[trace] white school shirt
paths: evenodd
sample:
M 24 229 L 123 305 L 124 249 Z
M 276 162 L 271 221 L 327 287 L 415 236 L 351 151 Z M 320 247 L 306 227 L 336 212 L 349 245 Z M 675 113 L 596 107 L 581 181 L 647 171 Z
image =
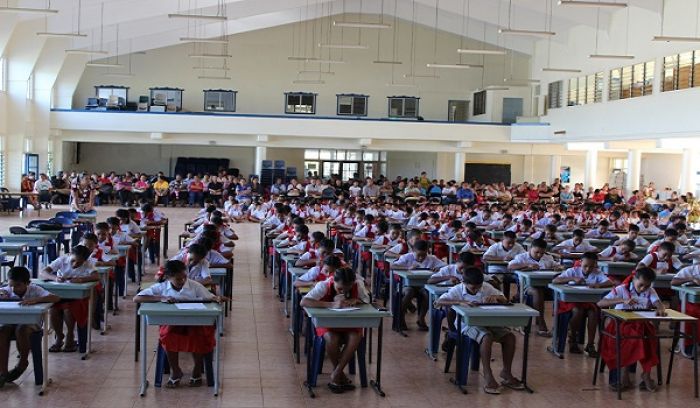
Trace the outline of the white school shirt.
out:
M 330 288 L 328 280 L 319 282 L 303 297 L 315 300 L 320 300 L 324 298 L 327 294 Z M 370 297 L 366 289 L 363 279 L 360 276 L 355 282 L 356 287 L 357 285 L 358 298 L 361 302 L 366 303 L 370 303 Z
M 640 228 L 639 234 L 650 235 L 656 235 L 660 233 L 661 231 L 658 227 L 650 223 L 648 227 L 645 227 L 642 222 L 641 222 L 636 225 Z
M 400 242 L 397 242 L 396 244 L 388 249 L 387 252 L 391 252 L 397 254 L 401 254 L 404 248 L 404 244 Z M 409 250 L 410 252 L 410 248 L 407 243 L 406 246 Z
M 188 257 L 188 252 L 180 252 L 170 260 L 177 260 L 181 261 L 186 264 L 188 279 L 199 280 L 203 280 L 210 277 L 209 268 L 209 263 L 205 257 L 202 261 L 194 265 L 189 265 L 188 261 L 186 261 Z
M 680 242 L 676 241 L 675 243 L 674 241 L 674 248 L 675 246 L 674 254 L 679 255 L 683 255 L 687 253 L 688 251 L 687 247 L 683 246 Z M 664 242 L 664 238 L 657 240 L 650 244 L 648 248 L 647 249 L 647 253 L 649 253 L 658 248 L 659 245 Z
M 126 245 L 134 242 L 136 241 L 127 234 L 120 230 L 120 231 L 115 234 L 112 235 L 112 238 L 115 245 Z
M 393 264 L 395 266 L 401 266 L 413 269 L 429 269 L 440 268 L 447 265 L 447 264 L 433 255 L 427 255 L 425 259 L 420 263 L 416 258 L 414 252 L 408 252 L 397 259 Z
M 552 256 L 548 254 L 544 254 L 539 261 L 531 257 L 529 253 L 525 252 L 515 256 L 509 263 L 509 266 L 515 264 L 536 265 L 542 270 L 547 270 L 552 269 L 560 265 L 554 260 Z
M 492 256 L 501 259 L 505 260 L 514 258 L 520 254 L 527 253 L 520 243 L 515 243 L 513 247 L 510 250 L 506 251 L 501 242 L 494 244 L 490 246 L 486 252 L 484 253 L 484 257 L 488 256 Z M 502 265 L 489 265 L 488 270 L 489 273 L 505 272 L 507 268 Z
M 39 298 L 49 296 L 50 292 L 39 286 L 31 283 L 27 287 L 27 289 L 24 295 L 20 297 L 20 296 L 14 293 L 13 289 L 9 285 L 0 287 L 0 293 L 4 293 L 8 297 L 4 299 L 19 300 L 25 300 Z
M 213 265 L 225 264 L 229 263 L 229 259 L 228 261 L 220 252 L 214 250 L 210 250 L 205 258 L 208 261 L 209 265 L 215 264 Z
M 621 303 L 614 306 L 614 309 L 621 310 L 646 309 L 652 308 L 654 304 L 660 301 L 660 300 L 655 290 L 651 287 L 641 293 L 637 292 L 634 287 L 634 283 L 630 281 L 629 285 L 619 285 L 612 289 L 603 299 L 615 299 L 620 298 L 626 300 L 626 299 L 635 298 L 638 302 L 632 305 L 628 305 Z
M 674 279 L 700 279 L 700 265 L 696 265 L 688 266 L 681 269 L 674 277 Z
M 74 269 L 71 265 L 71 254 L 66 254 L 59 257 L 49 264 L 49 268 L 52 270 L 52 274 L 65 279 L 70 279 L 89 276 L 96 270 L 93 262 L 89 260 L 85 261 L 80 267 Z
M 170 282 L 168 281 L 157 283 L 148 288 L 143 290 L 136 295 L 138 296 L 158 296 L 171 297 L 178 300 L 210 300 L 215 296 L 201 284 L 191 279 L 187 279 L 183 286 L 179 291 L 173 288 Z
M 554 249 L 559 250 L 563 253 L 593 252 L 598 252 L 598 248 L 590 244 L 586 240 L 582 240 L 580 244 L 576 245 L 572 238 L 561 242 L 554 247 Z
M 599 257 L 606 258 L 611 257 L 615 261 L 624 261 L 627 259 L 621 253 L 620 246 L 609 246 L 599 253 Z M 633 260 L 637 259 L 636 255 L 633 252 L 628 259 Z
M 585 275 L 581 266 L 577 266 L 568 269 L 558 276 L 561 277 L 578 279 L 583 278 L 585 281 L 586 285 L 601 284 L 609 281 L 608 277 L 601 270 L 597 268 L 593 271 L 587 276 Z
M 376 234 L 376 226 L 372 224 L 368 225 L 365 225 L 360 228 L 355 234 L 355 236 L 363 238 L 368 236 L 367 235 L 371 232 Z
M 644 238 L 637 236 L 633 241 L 637 247 L 646 247 L 650 245 L 650 242 Z M 623 238 L 623 240 L 629 240 L 629 238 Z
M 140 234 L 141 232 L 140 227 L 134 221 L 130 220 L 129 224 L 121 224 L 120 227 L 121 231 L 128 234 Z
M 617 235 L 609 231 L 607 231 L 604 233 L 600 233 L 598 229 L 597 228 L 587 232 L 585 235 L 586 238 L 601 239 L 610 239 L 617 238 Z
M 108 262 L 115 258 L 118 258 L 118 254 L 109 253 L 114 249 L 116 249 L 116 247 L 109 246 L 107 243 L 109 241 L 105 241 L 103 242 L 98 242 L 98 248 L 102 250 L 102 258 L 104 262 Z M 115 243 L 113 239 L 112 245 L 116 245 L 116 241 Z
M 447 300 L 458 301 L 460 300 L 478 303 L 483 303 L 486 298 L 490 296 L 503 296 L 502 292 L 501 292 L 485 281 L 480 289 L 476 294 L 472 294 L 467 291 L 466 285 L 462 284 L 457 285 L 451 288 L 445 293 L 440 296 L 439 300 Z M 465 334 L 469 327 L 463 324 L 462 331 Z M 455 319 L 455 326 L 457 326 L 458 321 Z M 456 319 L 460 319 L 459 315 Z
M 298 280 L 306 282 L 311 282 L 316 281 L 318 277 L 321 273 L 322 268 L 319 266 L 315 266 L 311 268 L 307 271 L 307 272 L 297 278 L 297 280 Z
M 451 264 L 441 268 L 439 271 L 431 275 L 431 279 L 435 278 L 452 277 L 457 278 L 462 283 L 463 277 L 462 273 L 458 269 L 457 264 Z
M 656 263 L 656 268 L 654 268 L 657 274 L 662 274 L 667 273 L 669 269 L 669 265 L 667 261 L 663 261 L 659 259 Z M 640 263 L 650 267 L 654 262 L 654 258 L 652 254 L 646 254 Z M 675 270 L 677 271 L 682 268 L 682 264 L 676 257 L 672 257 L 672 264 Z

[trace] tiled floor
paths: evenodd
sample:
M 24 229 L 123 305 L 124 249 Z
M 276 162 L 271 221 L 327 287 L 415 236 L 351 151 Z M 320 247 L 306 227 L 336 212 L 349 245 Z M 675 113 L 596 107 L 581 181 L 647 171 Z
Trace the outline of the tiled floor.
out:
M 434 363 L 424 353 L 427 334 L 411 331 L 405 339 L 386 329 L 382 378 L 386 398 L 378 397 L 371 388 L 340 395 L 331 394 L 324 385 L 328 374 L 320 376 L 316 399 L 310 399 L 304 388 L 305 364 L 296 365 L 292 357 L 291 336 L 287 333 L 288 321 L 281 312 L 281 303 L 274 297 L 269 278 L 265 279 L 261 273 L 257 224 L 240 224 L 235 227 L 240 237 L 236 249 L 233 314 L 227 319 L 222 356 L 223 384 L 221 396 L 214 398 L 209 388 L 172 390 L 149 388 L 145 398 L 138 397 L 139 370 L 133 354 L 134 306 L 129 300 L 122 302 L 120 315 L 109 320 L 113 330 L 103 337 L 95 332 L 93 346 L 95 351 L 87 361 L 81 361 L 76 354 L 50 354 L 50 376 L 53 381 L 46 396 L 37 397 L 32 372 L 27 372 L 16 385 L 8 384 L 0 392 L 1 407 L 92 407 L 109 408 L 154 406 L 187 407 L 314 407 L 342 404 L 347 407 L 458 406 L 465 404 L 482 407 L 557 406 L 581 408 L 608 403 L 620 407 L 680 407 L 697 406 L 698 400 L 692 399 L 692 362 L 682 358 L 676 358 L 672 387 L 663 386 L 656 394 L 634 391 L 625 393 L 622 402 L 615 401 L 615 395 L 604 386 L 592 387 L 591 382 L 594 361 L 583 356 L 568 356 L 562 361 L 545 351 L 548 342 L 535 337 L 531 343 L 529 382 L 535 394 L 507 390 L 500 396 L 485 395 L 481 390 L 482 380 L 479 375 L 470 374 L 468 388 L 470 395 L 463 395 L 447 381 L 452 374 L 443 374 L 444 354 Z M 183 224 L 195 214 L 192 209 L 166 209 L 171 224 L 170 245 L 171 255 L 177 247 L 177 236 Z M 0 229 L 25 224 L 27 220 L 13 216 L 0 216 Z M 515 373 L 519 373 L 522 344 L 519 339 Z M 101 208 L 99 220 L 112 214 L 115 208 Z M 663 343 L 663 364 L 665 370 L 668 360 L 668 343 Z M 500 352 L 495 350 L 494 371 L 500 368 Z M 148 351 L 149 371 L 153 368 L 154 352 Z M 152 345 L 157 333 L 152 328 L 148 335 Z M 148 271 L 152 277 L 153 266 Z

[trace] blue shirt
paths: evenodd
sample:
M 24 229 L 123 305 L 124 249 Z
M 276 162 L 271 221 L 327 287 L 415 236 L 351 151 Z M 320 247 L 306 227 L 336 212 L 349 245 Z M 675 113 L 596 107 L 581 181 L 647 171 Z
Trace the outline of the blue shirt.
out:
M 459 188 L 457 191 L 457 195 L 456 195 L 458 199 L 462 200 L 466 199 L 473 200 L 475 199 L 475 195 L 473 191 L 471 189 L 467 188 L 468 189 Z

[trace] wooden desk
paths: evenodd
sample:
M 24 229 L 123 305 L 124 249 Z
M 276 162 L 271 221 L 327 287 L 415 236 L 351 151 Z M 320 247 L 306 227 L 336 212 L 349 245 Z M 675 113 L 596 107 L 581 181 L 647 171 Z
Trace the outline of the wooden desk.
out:
M 138 316 L 140 316 L 140 350 L 148 350 L 147 333 L 147 325 L 197 326 L 207 326 L 216 325 L 218 334 L 222 329 L 222 313 L 221 306 L 215 303 L 205 303 L 206 309 L 196 310 L 182 310 L 177 308 L 177 304 L 172 304 L 160 302 L 142 303 L 138 311 Z M 220 350 L 221 342 L 220 337 L 217 337 L 214 352 L 214 395 L 218 397 L 220 385 Z M 148 387 L 147 374 L 147 363 L 149 359 L 145 358 L 141 358 L 141 379 L 140 396 L 145 396 L 147 385 Z
M 562 301 L 572 303 L 596 303 L 611 291 L 612 287 L 606 288 L 591 288 L 581 285 L 555 284 L 551 283 L 546 286 L 553 291 L 553 313 L 554 317 L 552 331 L 553 332 L 552 343 L 548 350 L 561 359 L 564 359 L 564 344 L 561 344 L 561 338 L 558 334 L 561 329 L 559 326 L 559 302 Z M 564 327 L 564 334 L 568 328 Z M 567 338 L 564 335 L 564 340 Z
M 98 282 L 75 283 L 47 281 L 36 279 L 32 279 L 32 283 L 43 288 L 49 292 L 65 300 L 74 300 L 89 299 L 88 317 L 87 324 L 87 344 L 83 345 L 79 344 L 79 347 L 84 350 L 81 359 L 86 360 L 92 351 L 91 345 L 92 335 L 92 327 L 94 308 L 94 299 L 95 287 Z
M 308 317 L 309 336 L 314 336 L 313 327 L 336 328 L 354 328 L 377 329 L 377 356 L 375 380 L 370 381 L 370 384 L 373 388 L 380 396 L 384 397 L 385 393 L 381 388 L 381 370 L 383 339 L 383 318 L 388 317 L 392 314 L 385 310 L 380 310 L 371 305 L 360 305 L 359 310 L 341 311 L 335 311 L 323 308 L 311 308 L 305 307 L 304 310 Z M 312 399 L 315 395 L 311 386 L 308 381 L 311 376 L 311 359 L 314 351 L 310 350 L 307 354 L 307 380 L 306 385 Z
M 428 314 L 430 319 L 429 326 L 428 346 L 425 351 L 429 358 L 430 358 L 434 361 L 437 361 L 438 348 L 441 330 L 442 319 L 437 319 L 438 314 L 434 304 L 437 299 L 443 294 L 450 290 L 453 285 L 433 284 L 427 284 L 423 287 L 427 292 L 429 296 L 429 309 Z
M 469 307 L 458 305 L 453 305 L 452 308 L 458 315 L 457 326 L 457 331 L 463 336 L 462 327 L 467 326 L 496 327 L 522 327 L 524 331 L 522 366 L 521 380 L 527 391 L 531 393 L 534 391 L 528 387 L 527 382 L 528 353 L 529 349 L 529 338 L 532 318 L 539 316 L 539 312 L 523 304 L 512 304 L 514 305 L 498 307 L 492 306 Z M 457 367 L 456 377 L 452 381 L 465 395 L 467 391 L 464 387 L 467 381 L 468 364 L 462 364 L 469 359 L 462 358 L 462 353 L 466 352 L 463 348 L 463 341 L 457 341 Z
M 43 395 L 47 388 L 49 382 L 48 359 L 49 351 L 48 353 L 49 321 L 49 311 L 52 305 L 51 303 L 44 303 L 32 305 L 19 305 L 19 302 L 11 301 L 2 301 L 0 304 L 0 325 L 36 325 L 42 328 L 42 352 L 43 380 L 39 395 Z
M 672 322 L 676 323 L 674 333 L 672 337 L 673 341 L 670 356 L 668 373 L 667 374 L 666 385 L 670 384 L 670 380 L 673 364 L 674 351 L 678 343 L 680 335 L 680 328 L 682 323 L 689 324 L 692 329 L 692 335 L 683 332 L 682 338 L 691 338 L 696 344 L 698 335 L 697 324 L 698 319 L 684 314 L 671 309 L 666 309 L 666 316 L 657 316 L 651 317 L 645 316 L 634 310 L 627 310 L 605 309 L 602 312 L 601 326 L 604 326 L 605 317 L 612 319 L 614 323 L 615 329 L 615 333 L 609 333 L 603 329 L 599 335 L 599 351 L 603 336 L 613 337 L 615 339 L 616 355 L 616 372 L 618 376 L 617 383 L 621 384 L 622 376 L 621 357 L 621 341 L 625 339 L 638 338 L 638 337 L 623 336 L 620 332 L 620 326 L 622 323 L 646 321 L 661 322 Z M 693 347 L 693 352 L 694 396 L 698 398 L 698 361 L 697 347 Z M 596 383 L 599 365 L 602 364 L 600 355 L 596 360 L 593 382 L 594 386 Z M 658 384 L 661 385 L 662 381 L 661 365 L 657 365 Z M 617 391 L 618 400 L 621 400 L 622 387 L 618 386 Z M 657 339 L 670 338 L 667 336 L 661 335 L 657 332 Z M 660 354 L 661 347 L 656 348 Z

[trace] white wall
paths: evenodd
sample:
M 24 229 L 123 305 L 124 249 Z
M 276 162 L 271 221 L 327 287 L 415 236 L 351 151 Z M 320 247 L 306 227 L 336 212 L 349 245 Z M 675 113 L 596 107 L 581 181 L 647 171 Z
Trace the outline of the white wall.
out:
M 286 167 L 296 167 L 298 176 L 303 178 L 304 172 L 304 149 L 276 148 L 267 148 L 267 160 L 284 160 Z
M 392 151 L 387 153 L 387 177 L 394 180 L 397 176 L 410 177 L 417 176 L 424 170 L 430 179 L 437 178 L 452 178 L 445 175 L 439 176 L 437 172 L 437 166 L 438 154 L 430 152 L 416 153 L 418 152 L 394 152 Z
M 238 90 L 237 113 L 284 114 L 284 91 L 317 91 L 317 115 L 336 115 L 336 93 L 360 93 L 369 95 L 369 117 L 387 117 L 387 96 L 403 95 L 420 97 L 420 115 L 427 119 L 446 120 L 448 99 L 471 99 L 472 90 L 482 87 L 482 69 L 449 69 L 437 70 L 425 68 L 428 62 L 453 63 L 460 62 L 456 49 L 460 43 L 460 37 L 439 31 L 437 59 L 434 55 L 433 29 L 422 25 L 416 25 L 415 66 L 410 65 L 410 46 L 411 24 L 400 20 L 398 24 L 398 38 L 397 59 L 404 63 L 400 65 L 372 64 L 377 58 L 377 46 L 375 32 L 370 36 L 363 31 L 363 42 L 371 46 L 366 50 L 332 50 L 331 59 L 342 59 L 348 63 L 330 66 L 335 75 L 321 75 L 325 85 L 293 84 L 294 79 L 318 79 L 319 75 L 298 74 L 299 70 L 318 70 L 318 64 L 306 64 L 287 60 L 289 55 L 305 53 L 292 45 L 296 25 L 288 25 L 235 35 L 230 41 L 229 53 L 234 56 L 229 62 L 231 80 L 197 80 L 200 75 L 221 75 L 212 71 L 205 74 L 192 68 L 199 62 L 186 56 L 194 52 L 191 43 L 152 50 L 145 55 L 134 55 L 132 63 L 134 78 L 115 78 L 102 75 L 106 72 L 103 68 L 86 68 L 73 98 L 73 108 L 83 108 L 86 98 L 94 96 L 94 85 L 113 84 L 129 86 L 129 100 L 137 100 L 139 95 L 148 95 L 148 87 L 165 86 L 184 88 L 184 110 L 202 111 L 204 89 L 220 88 Z M 503 75 L 503 56 L 490 56 L 485 59 L 485 85 L 502 82 Z M 514 77 L 528 77 L 530 61 L 521 54 L 514 54 Z M 387 60 L 392 52 L 391 30 L 382 33 L 380 59 Z M 412 71 L 421 75 L 437 73 L 440 79 L 407 79 L 403 77 Z M 481 63 L 480 56 L 463 56 L 462 63 Z M 319 48 L 307 44 L 305 56 L 314 53 L 319 56 Z M 418 87 L 386 86 L 393 82 L 403 84 L 415 83 Z M 347 31 L 344 43 L 357 40 Z M 467 46 L 480 47 L 477 41 L 466 41 Z M 204 63 L 212 66 L 219 63 L 214 59 Z M 329 58 L 327 49 L 321 57 Z
M 136 145 L 109 143 L 80 143 L 80 163 L 74 163 L 75 153 L 66 155 L 66 151 L 74 151 L 74 147 L 68 149 L 64 147 L 63 170 L 85 170 L 91 172 L 106 172 L 113 171 L 120 173 L 127 171 L 141 171 L 151 174 L 162 171 L 167 174 L 174 170 L 177 157 L 225 158 L 230 160 L 229 167 L 239 169 L 243 175 L 247 175 L 253 173 L 255 156 L 254 148 L 246 147 L 167 145 L 153 144 L 140 144 Z M 63 145 L 75 145 L 67 142 Z
M 641 175 L 646 183 L 654 181 L 658 189 L 662 189 L 669 187 L 674 190 L 678 190 L 682 163 L 682 155 L 672 154 L 645 154 L 642 155 L 641 166 Z

